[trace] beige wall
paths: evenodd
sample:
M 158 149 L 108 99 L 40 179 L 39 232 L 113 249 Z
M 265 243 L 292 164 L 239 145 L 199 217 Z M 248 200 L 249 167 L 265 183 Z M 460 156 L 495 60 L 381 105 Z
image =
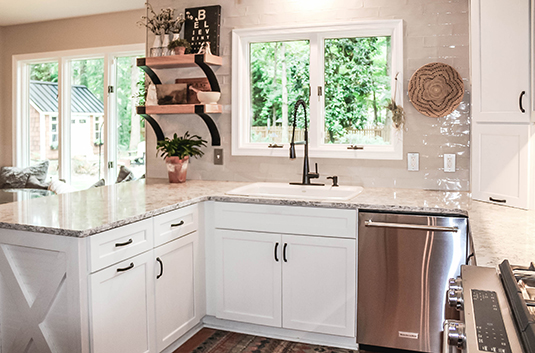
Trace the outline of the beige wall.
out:
M 203 179 L 288 182 L 300 180 L 302 159 L 291 161 L 287 158 L 265 157 L 231 157 L 231 30 L 239 28 L 253 28 L 288 25 L 383 19 L 404 19 L 404 107 L 407 114 L 407 130 L 404 135 L 404 161 L 312 159 L 311 163 L 318 162 L 322 181 L 328 175 L 339 175 L 341 184 L 388 187 L 463 190 L 469 190 L 469 133 L 470 129 L 469 92 L 469 43 L 468 0 L 244 0 L 220 0 L 216 1 L 182 0 L 149 0 L 155 9 L 171 6 L 181 12 L 188 7 L 218 4 L 222 6 L 221 42 L 223 61 L 223 66 L 215 70 L 221 86 L 222 96 L 220 101 L 224 106 L 224 114 L 214 115 L 214 119 L 220 130 L 224 152 L 224 166 L 213 166 L 213 148 L 207 148 L 205 157 L 193 161 L 188 172 L 188 178 Z M 459 71 L 465 83 L 466 95 L 458 110 L 449 116 L 437 119 L 424 116 L 415 110 L 407 97 L 407 85 L 412 74 L 421 66 L 433 62 L 443 62 L 451 65 Z M 158 118 L 166 136 L 176 132 L 180 134 L 187 130 L 209 139 L 209 132 L 198 116 L 162 116 Z M 153 132 L 149 129 L 147 155 L 149 176 L 166 178 L 166 169 L 163 161 L 154 155 L 155 140 Z M 453 173 L 443 173 L 443 153 L 453 153 L 457 155 L 457 171 Z M 420 152 L 420 172 L 407 172 L 406 152 Z M 181 73 L 170 69 L 164 80 L 171 81 Z
M 97 47 L 141 43 L 145 42 L 146 32 L 143 28 L 137 27 L 136 22 L 146 13 L 144 9 L 114 13 L 35 23 L 0 27 L 0 161 L 0 166 L 12 165 L 12 55 Z

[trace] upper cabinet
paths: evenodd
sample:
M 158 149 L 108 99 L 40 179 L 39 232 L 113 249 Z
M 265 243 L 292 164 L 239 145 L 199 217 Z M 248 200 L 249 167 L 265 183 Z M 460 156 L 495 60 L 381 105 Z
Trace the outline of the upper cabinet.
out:
M 526 123 L 530 121 L 531 111 L 531 101 L 530 30 L 530 0 L 471 0 L 471 44 L 472 98 L 472 113 L 474 122 L 487 122 Z

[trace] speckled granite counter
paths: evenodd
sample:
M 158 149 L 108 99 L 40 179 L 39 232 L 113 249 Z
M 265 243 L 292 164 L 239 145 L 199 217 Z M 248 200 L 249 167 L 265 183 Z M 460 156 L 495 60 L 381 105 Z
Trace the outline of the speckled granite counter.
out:
M 363 192 L 353 199 L 346 202 L 322 202 L 285 199 L 254 198 L 225 195 L 225 192 L 246 184 L 238 182 L 204 181 L 191 180 L 183 184 L 170 184 L 165 180 L 143 180 L 82 191 L 0 205 L 0 228 L 22 230 L 67 236 L 83 237 L 166 212 L 194 203 L 209 200 L 324 207 L 371 209 L 392 211 L 421 212 L 437 214 L 447 214 L 468 215 L 476 253 L 478 264 L 494 266 L 507 257 L 511 263 L 526 264 L 530 261 L 535 261 L 535 211 L 527 211 L 480 202 L 472 201 L 467 192 L 448 192 L 407 189 L 365 188 Z

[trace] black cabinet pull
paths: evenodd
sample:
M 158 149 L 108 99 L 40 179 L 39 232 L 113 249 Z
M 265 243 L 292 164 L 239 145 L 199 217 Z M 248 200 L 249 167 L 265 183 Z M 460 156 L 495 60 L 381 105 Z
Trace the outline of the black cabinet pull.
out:
M 163 275 L 164 269 L 163 263 L 159 257 L 157 257 L 156 260 L 159 264 L 160 266 L 160 271 L 159 275 L 157 275 L 156 279 L 158 279 Z
M 133 241 L 131 238 L 127 241 L 122 243 L 117 243 L 116 242 L 115 247 L 120 247 L 128 245 L 134 242 Z
M 279 260 L 277 256 L 277 251 L 279 243 L 278 242 L 275 244 L 274 253 L 274 257 L 276 262 L 279 262 Z
M 283 258 L 284 262 L 287 262 L 286 253 L 287 245 L 289 244 L 285 243 L 283 249 Z
M 506 203 L 506 200 L 504 199 L 496 199 L 492 197 L 489 197 L 489 200 L 495 202 L 502 203 Z
M 131 264 L 127 267 L 123 268 L 119 268 L 118 267 L 117 272 L 122 272 L 127 271 L 133 268 L 134 268 L 134 263 L 129 263 Z
M 525 109 L 523 107 L 523 103 L 522 105 L 523 99 L 523 98 L 526 92 L 524 91 L 522 91 L 519 98 L 519 107 L 521 112 L 524 113 L 525 113 Z
M 269 148 L 283 148 L 284 145 L 273 144 L 269 144 L 268 147 Z
M 185 223 L 184 222 L 182 219 L 179 223 L 171 224 L 171 228 L 181 226 Z

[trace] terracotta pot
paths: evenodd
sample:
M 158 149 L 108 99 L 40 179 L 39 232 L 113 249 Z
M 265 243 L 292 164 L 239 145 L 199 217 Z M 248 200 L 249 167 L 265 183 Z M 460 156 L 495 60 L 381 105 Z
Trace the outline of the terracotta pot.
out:
M 178 157 L 166 157 L 165 161 L 167 166 L 169 181 L 171 183 L 182 183 L 186 181 L 188 163 L 189 161 L 189 156 L 186 156 L 183 160 Z
M 186 48 L 184 47 L 175 47 L 174 50 L 175 55 L 184 55 L 185 53 Z

